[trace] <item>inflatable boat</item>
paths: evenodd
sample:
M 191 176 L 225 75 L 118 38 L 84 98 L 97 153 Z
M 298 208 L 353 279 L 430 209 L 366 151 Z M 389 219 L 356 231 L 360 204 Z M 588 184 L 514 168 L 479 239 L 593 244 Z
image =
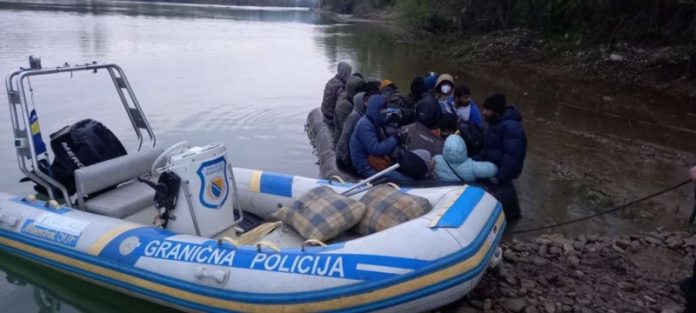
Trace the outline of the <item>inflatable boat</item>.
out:
M 314 149 L 314 153 L 317 157 L 317 162 L 319 166 L 320 178 L 329 179 L 333 177 L 338 177 L 345 181 L 355 182 L 360 179 L 355 175 L 338 167 L 336 161 L 336 154 L 333 143 L 333 137 L 332 130 L 323 121 L 323 115 L 320 108 L 318 107 L 309 112 L 307 118 L 307 122 L 305 126 L 305 130 L 309 139 L 310 143 Z
M 362 235 L 347 231 L 326 242 L 301 236 L 296 229 L 276 221 L 277 211 L 291 206 L 310 190 L 325 186 L 356 201 L 376 187 L 231 167 L 224 144 L 196 146 L 183 142 L 161 149 L 122 69 L 116 64 L 91 64 L 44 69 L 35 59 L 29 68 L 13 72 L 6 81 L 19 169 L 44 192 L 46 198 L 0 193 L 0 248 L 25 259 L 120 292 L 184 311 L 225 312 L 263 312 L 366 311 L 407 312 L 426 311 L 457 300 L 473 289 L 489 267 L 495 266 L 502 260 L 499 244 L 505 228 L 505 217 L 498 201 L 481 189 L 471 186 L 451 186 L 431 188 L 397 188 L 398 193 L 426 199 L 431 209 L 422 215 L 372 234 Z M 139 141 L 138 150 L 87 165 L 77 142 L 56 142 L 61 136 L 51 136 L 50 150 L 42 140 L 36 109 L 28 96 L 27 79 L 35 76 L 82 71 L 100 72 L 110 76 Z M 59 177 L 51 163 L 63 158 L 75 165 L 72 182 Z

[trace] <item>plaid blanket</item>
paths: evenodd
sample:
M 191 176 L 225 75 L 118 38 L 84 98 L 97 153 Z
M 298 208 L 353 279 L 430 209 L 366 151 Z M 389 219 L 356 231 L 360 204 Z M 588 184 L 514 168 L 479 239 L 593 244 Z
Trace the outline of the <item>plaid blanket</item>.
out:
M 282 207 L 273 215 L 293 228 L 306 239 L 315 239 L 323 241 L 329 240 L 348 229 L 356 225 L 364 215 L 365 211 L 365 205 L 358 201 L 339 195 L 332 189 L 326 186 L 321 186 L 310 190 L 299 199 L 294 202 L 290 207 Z
M 365 204 L 367 210 L 363 218 L 357 226 L 357 232 L 363 235 L 367 235 L 378 232 L 405 222 L 423 215 L 431 210 L 431 204 L 427 199 L 420 197 L 400 192 L 392 187 L 385 185 L 381 185 L 372 188 L 360 201 Z

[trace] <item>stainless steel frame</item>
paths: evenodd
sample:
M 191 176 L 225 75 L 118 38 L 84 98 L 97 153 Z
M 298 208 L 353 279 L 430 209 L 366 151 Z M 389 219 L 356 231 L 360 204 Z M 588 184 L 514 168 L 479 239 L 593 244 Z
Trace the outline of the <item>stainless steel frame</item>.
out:
M 126 112 L 130 120 L 139 141 L 138 150 L 142 148 L 144 141 L 142 129 L 148 134 L 149 144 L 154 147 L 156 143 L 156 138 L 121 67 L 115 64 L 99 64 L 95 63 L 71 66 L 67 64 L 65 66 L 47 69 L 21 69 L 10 74 L 6 79 L 6 86 L 10 109 L 18 163 L 21 172 L 48 190 L 50 200 L 55 200 L 53 188 L 60 190 L 66 206 L 72 207 L 72 202 L 66 188 L 60 183 L 45 173 L 40 171 L 38 165 L 39 156 L 36 155 L 36 148 L 32 139 L 31 124 L 29 118 L 31 110 L 27 101 L 26 83 L 29 78 L 33 76 L 47 75 L 81 71 L 96 71 L 103 69 L 109 73 Z M 124 89 L 129 96 L 125 96 Z

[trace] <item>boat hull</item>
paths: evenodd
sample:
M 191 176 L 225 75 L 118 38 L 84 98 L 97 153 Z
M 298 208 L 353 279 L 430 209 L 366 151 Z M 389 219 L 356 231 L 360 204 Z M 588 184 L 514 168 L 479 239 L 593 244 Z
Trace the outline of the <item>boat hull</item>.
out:
M 162 229 L 66 208 L 50 209 L 40 201 L 28 201 L 12 195 L 0 194 L 0 248 L 9 252 L 80 278 L 144 299 L 187 311 L 230 312 L 383 311 L 388 312 L 421 311 L 432 309 L 454 301 L 473 289 L 489 266 L 499 258 L 496 251 L 505 226 L 505 218 L 499 203 L 491 196 L 476 187 L 456 187 L 405 189 L 401 191 L 427 197 L 433 204 L 433 210 L 424 216 L 375 234 L 323 247 L 301 248 L 285 248 L 277 252 L 254 246 L 234 246 L 226 242 L 188 235 L 177 234 Z M 235 168 L 243 206 L 262 216 L 269 215 L 278 204 L 289 204 L 305 191 L 318 185 L 328 185 L 340 192 L 351 185 L 330 185 L 327 181 Z

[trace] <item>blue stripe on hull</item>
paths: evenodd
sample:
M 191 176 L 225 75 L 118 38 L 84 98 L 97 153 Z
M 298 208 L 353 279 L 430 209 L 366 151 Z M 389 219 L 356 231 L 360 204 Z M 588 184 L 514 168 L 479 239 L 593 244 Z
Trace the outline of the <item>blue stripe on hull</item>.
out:
M 202 311 L 211 312 L 230 312 L 228 311 L 206 306 L 184 300 L 179 298 L 173 297 L 111 279 L 111 278 L 99 275 L 74 267 L 63 264 L 10 247 L 5 247 L 6 250 L 10 252 L 32 260 L 40 264 L 47 265 L 51 267 L 76 274 L 85 278 L 108 284 L 128 290 L 136 294 L 140 294 L 155 300 L 173 303 L 180 306 Z M 367 312 L 386 308 L 398 305 L 437 293 L 444 291 L 472 279 L 482 273 L 486 268 L 491 258 L 495 252 L 495 248 L 499 243 L 503 236 L 499 235 L 483 260 L 477 267 L 460 275 L 408 294 L 373 303 L 334 312 Z M 505 222 L 499 231 L 504 231 L 505 227 Z
M 439 260 L 434 264 L 413 272 L 382 281 L 358 284 L 344 287 L 337 287 L 321 291 L 304 292 L 269 295 L 226 291 L 208 287 L 193 285 L 192 283 L 134 268 L 126 267 L 78 252 L 48 244 L 44 242 L 18 236 L 14 233 L 6 231 L 0 231 L 1 235 L 45 250 L 61 254 L 106 268 L 152 281 L 163 285 L 214 298 L 252 303 L 269 304 L 291 304 L 315 302 L 369 292 L 394 285 L 432 273 L 468 258 L 480 249 L 501 214 L 500 210 L 496 210 L 487 223 L 483 230 L 469 247 Z M 152 298 L 168 301 L 198 310 L 205 310 L 210 311 L 214 308 L 202 307 L 197 304 L 177 299 L 149 290 L 145 290 L 141 288 L 69 266 L 7 247 L 11 251 L 20 254 L 61 269 L 136 292 L 146 294 Z M 481 264 L 486 265 L 495 249 L 491 249 L 486 256 L 485 261 L 475 268 L 456 277 L 460 280 L 451 279 L 412 293 L 351 309 L 358 310 L 372 310 L 383 307 L 394 305 L 443 290 L 477 275 L 484 269 Z M 503 236 L 498 235 L 497 241 Z
M 459 228 L 466 220 L 477 205 L 484 195 L 484 190 L 477 187 L 469 186 L 447 210 L 445 214 L 441 217 L 436 226 L 439 228 Z
M 261 174 L 260 185 L 260 192 L 270 194 L 286 197 L 292 197 L 292 186 L 293 176 L 275 173 L 268 172 L 264 172 Z
M 475 268 L 459 275 L 430 286 L 415 291 L 407 294 L 373 303 L 335 312 L 369 312 L 387 308 L 405 303 L 440 292 L 447 290 L 474 278 L 486 270 L 490 260 L 494 254 L 496 249 L 495 249 L 502 239 L 502 231 L 488 252 L 482 262 L 478 264 Z M 506 223 L 504 221 L 501 231 L 505 229 Z
M 113 262 L 72 250 L 64 248 L 41 241 L 28 238 L 0 229 L 0 235 L 49 251 L 60 254 L 130 275 L 144 278 L 171 287 L 215 298 L 254 303 L 296 303 L 313 302 L 369 292 L 401 283 L 434 272 L 471 257 L 478 251 L 495 225 L 501 211 L 498 207 L 494 214 L 490 216 L 485 227 L 470 246 L 440 259 L 429 265 L 412 272 L 384 280 L 364 283 L 341 287 L 336 287 L 320 291 L 276 294 L 272 296 L 254 293 L 224 291 L 219 289 L 197 285 L 193 287 L 190 282 L 177 279 L 128 266 L 123 266 Z

